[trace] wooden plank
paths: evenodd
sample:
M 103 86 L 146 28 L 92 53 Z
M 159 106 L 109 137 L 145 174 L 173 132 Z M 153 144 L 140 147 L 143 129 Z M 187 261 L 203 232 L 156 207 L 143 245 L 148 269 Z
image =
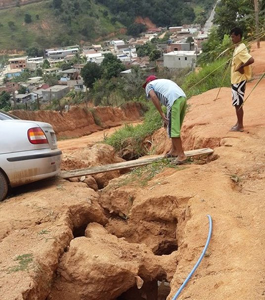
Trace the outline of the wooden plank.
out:
M 165 159 L 164 155 L 159 155 L 148 158 L 145 158 L 129 161 L 118 163 L 110 164 L 88 168 L 71 170 L 72 171 L 61 171 L 61 177 L 64 178 L 78 177 L 79 176 L 89 175 L 117 170 L 135 167 L 143 166 L 160 160 Z M 187 157 L 191 157 L 203 155 L 208 155 L 213 153 L 213 150 L 209 148 L 201 148 L 203 149 L 198 149 L 186 151 L 185 150 L 185 154 Z

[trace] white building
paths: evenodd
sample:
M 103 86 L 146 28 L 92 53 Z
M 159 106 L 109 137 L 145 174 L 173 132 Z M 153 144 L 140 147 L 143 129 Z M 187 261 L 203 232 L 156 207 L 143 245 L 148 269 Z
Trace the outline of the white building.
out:
M 50 50 L 46 50 L 46 55 L 49 59 L 53 59 L 57 60 L 58 59 L 62 59 L 68 55 L 75 54 L 77 54 L 79 52 L 79 48 L 70 48 L 68 49 L 64 49 Z
M 195 67 L 195 66 L 197 59 L 197 54 L 193 51 L 173 51 L 163 55 L 164 59 L 164 67 L 166 67 L 169 69 L 176 69 L 191 68 Z
M 87 62 L 94 62 L 98 64 L 101 64 L 102 60 L 103 62 L 104 57 L 101 52 L 97 52 L 99 53 L 90 53 L 86 54 Z
M 44 61 L 43 57 L 35 57 L 33 58 L 27 58 L 26 63 L 26 68 L 30 70 L 34 71 L 40 68 L 42 68 L 43 63 Z
M 118 52 L 118 47 L 117 46 L 121 45 L 125 45 L 125 42 L 122 40 L 114 40 L 112 41 L 111 42 L 112 46 L 113 45 L 115 53 L 116 52 Z

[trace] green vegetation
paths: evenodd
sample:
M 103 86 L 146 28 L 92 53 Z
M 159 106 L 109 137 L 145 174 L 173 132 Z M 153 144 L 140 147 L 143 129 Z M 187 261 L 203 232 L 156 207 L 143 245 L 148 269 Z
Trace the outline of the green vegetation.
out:
M 214 24 L 218 25 L 218 34 L 221 40 L 225 33 L 226 34 L 229 33 L 232 28 L 238 26 L 236 27 L 241 27 L 244 33 L 244 37 L 246 38 L 248 34 L 254 36 L 255 30 L 255 23 L 254 2 L 256 1 L 240 0 L 236 1 L 232 0 L 221 0 L 218 4 L 216 9 L 216 13 L 214 19 Z M 265 14 L 265 0 L 259 2 L 259 8 L 260 12 L 259 17 L 260 30 L 265 29 L 265 18 L 264 20 Z
M 0 26 L 1 30 L 0 41 L 0 45 L 1 49 L 8 49 L 26 50 L 29 48 L 35 48 L 39 54 L 43 55 L 43 49 L 58 46 L 66 46 L 79 43 L 80 40 L 91 41 L 99 37 L 103 37 L 108 34 L 117 32 L 124 26 L 117 22 L 115 23 L 111 22 L 111 13 L 101 5 L 92 1 L 80 0 L 72 1 L 66 0 L 60 1 L 45 1 L 26 5 L 4 10 L 0 10 Z M 57 2 L 62 4 L 58 8 Z
M 118 1 L 108 0 L 98 0 L 98 2 L 106 6 L 115 17 L 114 21 L 118 21 L 123 24 L 127 27 L 133 24 L 135 18 L 138 16 L 148 17 L 155 24 L 162 27 L 169 26 L 174 26 L 193 23 L 196 17 L 193 7 L 195 5 L 202 7 L 205 11 L 209 11 L 215 2 L 214 0 L 194 0 L 190 1 L 174 0 L 151 0 L 147 2 L 139 0 L 129 0 L 131 1 L 123 0 Z
M 18 265 L 11 267 L 8 269 L 8 273 L 11 273 L 21 271 L 29 270 L 32 266 L 33 258 L 33 254 L 22 254 L 24 255 L 20 255 L 14 259 L 17 263 L 18 261 Z
M 28 5 L 0 11 L 1 26 L 0 45 L 2 49 L 10 49 L 25 50 L 31 47 L 41 48 L 43 49 L 50 46 L 53 42 L 55 46 L 57 38 L 64 29 L 62 25 L 56 22 L 56 19 L 51 15 L 50 11 L 49 2 L 41 2 Z M 31 16 L 31 22 L 28 23 L 29 17 L 24 16 Z M 39 18 L 35 18 L 37 14 Z M 54 28 L 58 29 L 55 32 Z
M 9 111 L 11 109 L 10 98 L 11 98 L 10 94 L 5 91 L 2 91 L 0 95 L 0 109 L 4 110 L 5 111 Z
M 154 106 L 149 102 L 147 104 L 150 108 L 146 114 L 144 120 L 143 124 L 135 125 L 137 126 L 130 125 L 126 125 L 110 137 L 105 140 L 106 143 L 114 147 L 116 151 L 119 151 L 128 145 L 133 146 L 134 154 L 136 158 L 140 157 L 144 155 L 148 152 L 148 149 L 144 148 L 143 145 L 144 140 L 149 136 L 151 136 L 153 132 L 160 128 L 162 123 L 160 115 L 157 112 Z
M 194 0 L 190 1 L 174 0 L 151 0 L 147 3 L 139 0 L 122 0 L 118 1 L 108 0 L 49 0 L 25 5 L 19 5 L 13 8 L 4 10 L 0 10 L 0 26 L 1 30 L 0 45 L 1 49 L 7 49 L 26 50 L 32 48 L 37 49 L 38 55 L 43 54 L 43 49 L 52 47 L 67 46 L 74 44 L 78 44 L 82 41 L 87 42 L 93 42 L 99 39 L 105 39 L 110 34 L 121 38 L 121 30 L 127 29 L 127 35 L 136 37 L 146 30 L 146 25 L 134 23 L 136 17 L 140 16 L 149 18 L 158 26 L 168 27 L 197 22 L 203 23 L 216 0 Z
M 118 183 L 114 183 L 115 186 L 119 187 L 127 185 L 141 186 L 142 187 L 146 186 L 150 180 L 160 173 L 166 168 L 172 168 L 177 169 L 179 170 L 183 168 L 183 166 L 179 166 L 173 163 L 168 159 L 165 158 L 156 162 L 154 162 L 145 166 L 135 168 L 129 173 L 128 173 L 126 177 L 120 179 Z M 114 187 L 110 184 L 107 188 L 112 188 Z M 133 200 L 134 199 L 129 200 L 132 202 Z M 160 184 L 159 182 L 156 184 Z
M 182 87 L 186 94 L 189 99 L 191 96 L 200 94 L 214 88 L 227 86 L 226 87 L 230 86 L 230 73 L 229 62 L 226 58 L 222 58 L 206 65 L 197 72 L 190 73 L 185 79 Z

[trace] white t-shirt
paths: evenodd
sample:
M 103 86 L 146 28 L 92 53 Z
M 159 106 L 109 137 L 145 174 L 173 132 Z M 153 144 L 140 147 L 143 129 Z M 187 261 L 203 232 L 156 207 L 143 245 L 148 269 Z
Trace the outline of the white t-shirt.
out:
M 147 98 L 150 98 L 150 91 L 153 90 L 158 98 L 161 104 L 167 107 L 167 109 L 170 109 L 175 101 L 180 97 L 186 97 L 186 95 L 182 89 L 174 82 L 168 79 L 156 79 L 147 84 L 145 89 Z

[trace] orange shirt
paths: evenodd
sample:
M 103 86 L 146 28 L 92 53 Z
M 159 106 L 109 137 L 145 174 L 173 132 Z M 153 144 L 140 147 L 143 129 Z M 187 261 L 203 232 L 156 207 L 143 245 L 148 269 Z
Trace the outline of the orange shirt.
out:
M 231 70 L 231 84 L 234 84 L 239 83 L 245 80 L 250 80 L 252 75 L 252 69 L 250 65 L 245 67 L 244 68 L 244 74 L 239 73 L 241 72 L 235 71 L 242 63 L 246 63 L 252 56 L 249 53 L 244 43 L 242 43 L 238 45 L 235 48 L 232 59 Z

